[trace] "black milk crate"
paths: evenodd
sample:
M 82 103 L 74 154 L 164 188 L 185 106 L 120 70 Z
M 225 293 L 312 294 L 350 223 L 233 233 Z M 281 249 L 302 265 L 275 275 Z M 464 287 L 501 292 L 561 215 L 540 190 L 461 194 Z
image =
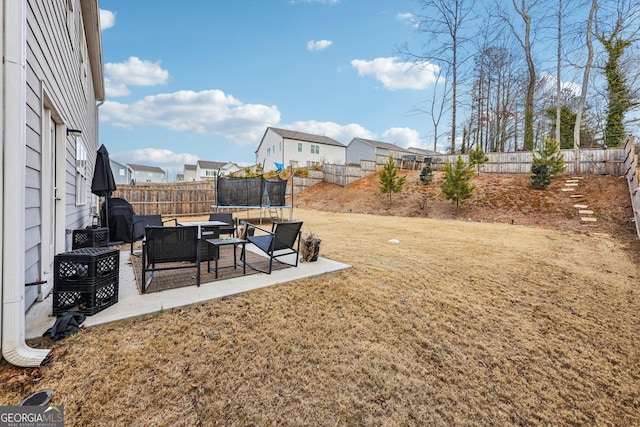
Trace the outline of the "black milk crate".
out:
M 63 284 L 93 284 L 103 279 L 107 278 L 118 277 L 119 271 L 119 250 L 107 248 L 82 248 L 56 255 L 54 261 L 54 285 Z
M 72 249 L 76 249 L 90 247 L 104 247 L 108 246 L 108 241 L 109 239 L 108 228 L 95 228 L 79 229 L 73 230 L 72 237 Z
M 53 294 L 53 315 L 57 315 L 69 311 L 76 311 L 88 315 L 93 315 L 118 302 L 119 279 L 117 275 L 114 277 L 104 279 L 94 284 L 68 284 L 54 285 Z

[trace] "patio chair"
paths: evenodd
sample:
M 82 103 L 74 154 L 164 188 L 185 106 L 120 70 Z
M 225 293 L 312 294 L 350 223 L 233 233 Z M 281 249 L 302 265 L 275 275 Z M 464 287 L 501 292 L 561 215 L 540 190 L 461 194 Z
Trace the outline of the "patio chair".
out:
M 145 238 L 143 242 L 142 257 L 142 278 L 141 285 L 143 294 L 152 281 L 154 271 L 191 268 L 196 268 L 196 284 L 200 287 L 200 279 L 201 249 L 199 237 L 199 231 L 197 226 L 167 226 L 155 227 L 145 227 Z M 151 273 L 147 281 L 146 276 L 147 272 Z M 162 263 L 165 266 L 157 266 Z
M 209 217 L 209 221 L 221 221 L 226 223 L 229 225 L 219 227 L 219 234 L 221 235 L 225 234 L 229 234 L 233 237 L 237 237 L 237 222 L 233 217 L 233 213 L 210 213 Z
M 135 242 L 144 239 L 145 235 L 145 228 L 151 226 L 163 227 L 166 223 L 174 222 L 174 225 L 177 226 L 177 219 L 163 220 L 161 215 L 133 215 L 131 230 L 131 241 L 130 254 L 138 256 L 142 254 L 140 253 L 134 254 L 133 247 Z
M 246 262 L 246 253 L 241 255 L 246 265 L 253 269 L 264 273 L 271 274 L 273 263 L 274 260 L 279 263 L 297 267 L 300 248 L 301 232 L 302 222 L 276 222 L 272 224 L 271 232 L 251 224 L 247 223 L 247 231 L 246 240 L 254 245 L 269 257 L 269 266 L 268 270 L 260 269 Z M 293 263 L 284 261 L 279 258 L 295 254 L 295 262 Z M 255 230 L 259 230 L 267 234 L 254 235 Z

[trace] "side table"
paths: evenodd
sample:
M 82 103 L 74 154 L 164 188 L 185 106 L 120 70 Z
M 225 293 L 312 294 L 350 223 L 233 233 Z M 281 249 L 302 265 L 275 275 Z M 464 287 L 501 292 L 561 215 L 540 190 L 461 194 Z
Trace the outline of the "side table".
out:
M 207 271 L 210 272 L 211 248 L 214 247 L 214 256 L 215 262 L 214 267 L 215 277 L 217 280 L 219 268 L 230 267 L 236 268 L 238 264 L 237 259 L 237 248 L 239 244 L 241 247 L 241 255 L 243 271 L 243 275 L 246 274 L 246 264 L 244 261 L 246 240 L 238 238 L 226 238 L 224 239 L 216 238 L 214 239 L 207 239 Z M 224 266 L 220 267 L 219 265 L 220 251 L 221 247 L 233 245 L 233 265 Z

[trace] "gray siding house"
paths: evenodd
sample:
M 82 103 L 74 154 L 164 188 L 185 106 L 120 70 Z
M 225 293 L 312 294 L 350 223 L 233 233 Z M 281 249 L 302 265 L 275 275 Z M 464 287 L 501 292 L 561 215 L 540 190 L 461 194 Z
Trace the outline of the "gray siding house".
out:
M 125 185 L 131 183 L 132 176 L 131 171 L 128 166 L 118 162 L 110 158 L 110 164 L 116 185 Z
M 91 215 L 97 208 L 97 198 L 91 194 L 90 188 L 98 145 L 98 105 L 104 98 L 103 68 L 98 0 L 0 0 L 3 15 L 1 48 L 4 61 L 1 66 L 2 102 L 0 109 L 2 180 L 0 191 L 2 201 L 0 238 L 2 263 L 0 269 L 2 301 L 0 306 L 2 356 L 10 363 L 21 366 L 38 366 L 50 351 L 28 347 L 25 342 L 25 312 L 36 299 L 46 297 L 53 287 L 53 255 L 71 249 L 71 230 L 90 225 Z M 24 286 L 33 282 L 42 284 Z
M 196 165 L 196 181 L 212 181 L 219 176 L 227 176 L 241 169 L 239 166 L 232 162 L 219 162 L 199 160 Z
M 133 182 L 137 184 L 148 183 L 167 183 L 167 174 L 164 170 L 159 167 L 153 166 L 149 166 L 133 164 L 128 164 L 128 166 L 131 171 L 131 178 Z
M 395 159 L 400 159 L 404 156 L 414 154 L 408 150 L 392 144 L 378 141 L 359 138 L 353 138 L 351 142 L 347 145 L 346 152 L 346 160 L 347 164 L 359 164 L 361 160 L 370 161 L 376 161 L 376 158 L 380 156 L 386 158 L 390 155 Z

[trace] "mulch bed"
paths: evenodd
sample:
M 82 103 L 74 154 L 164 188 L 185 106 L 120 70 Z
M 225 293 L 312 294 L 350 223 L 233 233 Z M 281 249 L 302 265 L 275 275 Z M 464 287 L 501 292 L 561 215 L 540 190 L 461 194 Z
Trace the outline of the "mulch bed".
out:
M 147 288 L 146 293 L 156 292 L 176 288 L 196 285 L 196 268 L 190 268 L 155 271 L 150 286 Z M 233 263 L 233 252 L 230 248 L 221 249 L 221 257 L 219 261 L 219 270 L 218 279 L 215 278 L 214 265 L 214 260 L 211 260 L 211 272 L 207 272 L 207 261 L 201 262 L 201 284 L 238 277 L 243 275 L 243 270 L 240 261 L 240 250 L 238 247 L 237 258 L 239 264 L 235 269 L 232 267 Z M 269 259 L 263 256 L 246 250 L 246 256 L 247 262 L 261 269 L 268 270 Z M 142 255 L 132 255 L 130 259 L 134 272 L 137 288 L 140 293 L 141 288 L 142 268 Z M 286 268 L 289 266 L 274 261 L 272 269 L 274 271 Z M 259 272 L 247 266 L 246 271 L 246 276 L 253 275 Z M 163 266 L 170 266 L 174 264 L 166 264 Z M 147 271 L 147 279 L 150 273 Z

